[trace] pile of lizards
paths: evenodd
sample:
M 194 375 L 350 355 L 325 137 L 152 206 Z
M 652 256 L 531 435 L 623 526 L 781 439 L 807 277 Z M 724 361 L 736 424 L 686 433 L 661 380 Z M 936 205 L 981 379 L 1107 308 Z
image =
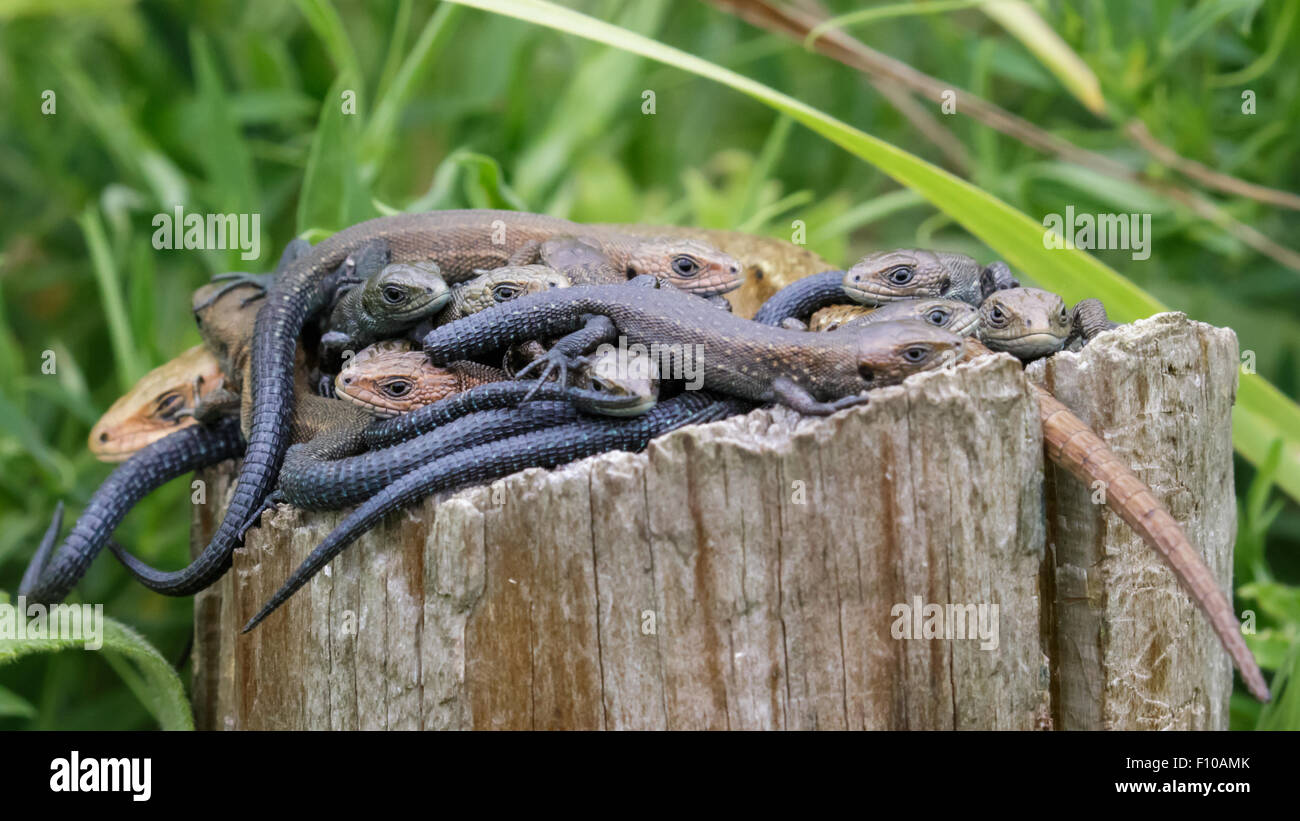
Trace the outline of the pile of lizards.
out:
M 383 516 L 435 493 L 487 482 L 529 467 L 549 468 L 609 450 L 639 450 L 665 432 L 779 402 L 803 414 L 829 414 L 867 401 L 871 390 L 967 358 L 1001 350 L 1026 361 L 1081 346 L 1112 325 L 1096 299 L 1068 308 L 1058 295 L 1020 286 L 1004 263 L 981 264 L 962 255 L 902 249 L 869 255 L 844 272 L 800 246 L 737 232 L 661 226 L 580 224 L 532 213 L 474 210 L 382 217 L 346 229 L 314 246 L 296 239 L 271 274 L 225 274 L 195 293 L 193 308 L 204 343 L 151 373 L 112 407 L 91 433 L 90 446 L 102 459 L 123 462 L 101 486 L 61 545 L 61 505 L 19 588 L 30 600 L 60 601 L 106 545 L 143 585 L 167 595 L 191 595 L 220 579 L 247 530 L 273 505 L 352 510 L 243 629 L 251 630 Z M 1181 529 L 1147 487 L 1065 406 L 1037 387 L 1048 457 L 1086 482 L 1106 481 L 1106 502 L 1166 560 L 1205 614 L 1257 698 L 1268 699 L 1268 687 L 1244 644 L 1230 603 Z M 238 456 L 244 460 L 222 522 L 211 541 L 189 566 L 172 572 L 153 568 L 109 539 L 136 501 L 175 476 Z

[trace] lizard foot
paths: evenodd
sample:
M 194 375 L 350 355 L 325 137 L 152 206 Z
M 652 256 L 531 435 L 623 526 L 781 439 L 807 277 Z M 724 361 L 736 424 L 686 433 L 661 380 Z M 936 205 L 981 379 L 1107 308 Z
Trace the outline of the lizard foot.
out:
M 254 274 L 239 272 L 216 274 L 211 278 L 211 282 L 223 282 L 227 283 L 201 302 L 192 306 L 193 312 L 198 313 L 216 302 L 229 292 L 242 287 L 250 287 L 256 290 L 255 294 L 244 299 L 241 303 L 241 307 L 245 307 L 250 303 L 264 297 L 269 288 L 274 274 Z
M 243 544 L 248 531 L 258 525 L 261 515 L 273 509 L 284 500 L 282 495 L 277 491 L 269 494 L 266 498 L 250 515 L 241 526 L 236 535 L 237 542 Z

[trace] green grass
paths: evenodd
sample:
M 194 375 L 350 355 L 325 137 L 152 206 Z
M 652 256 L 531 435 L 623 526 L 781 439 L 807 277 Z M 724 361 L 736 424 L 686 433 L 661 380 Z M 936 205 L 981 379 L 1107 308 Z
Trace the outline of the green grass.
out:
M 1293 450 L 1268 459 L 1278 431 L 1294 442 L 1300 428 L 1288 409 L 1300 390 L 1300 273 L 1284 268 L 1165 199 L 1046 157 L 960 116 L 942 119 L 972 156 L 967 185 L 938 168 L 944 157 L 849 69 L 696 2 L 586 2 L 573 6 L 620 29 L 588 28 L 599 43 L 457 5 L 283 2 L 91 4 L 75 18 L 0 6 L 0 182 L 0 516 L 0 589 L 12 589 L 58 498 L 75 514 L 109 469 L 90 458 L 83 443 L 90 424 L 137 375 L 196 342 L 187 295 L 216 270 L 268 270 L 283 244 L 302 229 L 332 230 L 375 214 L 449 207 L 521 207 L 585 220 L 674 221 L 788 235 L 793 219 L 806 223 L 812 248 L 843 262 L 872 248 L 929 244 L 990 259 L 998 255 L 1070 297 L 1101 295 L 1125 318 L 1163 304 L 1238 331 L 1244 349 L 1255 351 L 1258 376 L 1243 375 L 1236 442 L 1262 469 L 1239 460 L 1238 604 L 1258 614 L 1252 646 L 1265 668 L 1294 676 L 1298 663 L 1300 509 L 1275 489 L 1289 486 Z M 1078 2 L 1039 7 L 1044 19 L 1096 76 L 1114 122 L 1093 116 L 1039 59 L 977 8 L 879 16 L 851 32 L 900 60 L 986 97 L 1060 136 L 1124 162 L 1139 156 L 1115 124 L 1136 116 L 1185 156 L 1253 182 L 1300 191 L 1300 90 L 1282 55 L 1296 50 L 1295 0 L 1256 9 L 1252 3 Z M 159 709 L 140 675 L 87 653 L 28 656 L 0 668 L 0 728 L 157 727 Z M 1044 267 L 1038 219 L 1068 203 L 1080 211 L 1150 210 L 1155 230 L 1151 259 L 1137 263 L 1124 252 L 1053 255 Z M 191 628 L 191 601 L 165 599 L 138 589 L 111 561 L 99 563 L 78 590 L 176 660 Z M 262 214 L 262 260 L 244 264 L 236 253 L 154 250 L 150 219 L 178 201 L 189 211 Z M 188 518 L 183 480 L 141 503 L 119 530 L 120 539 L 151 561 L 174 567 L 185 562 Z M 1247 200 L 1218 198 L 1227 212 L 1286 245 L 1300 233 L 1297 213 Z M 1299 697 L 1293 689 L 1268 709 L 1234 698 L 1233 727 L 1300 727 Z M 741 92 L 691 74 L 719 77 L 718 66 L 752 81 Z M 655 63 L 658 41 L 703 59 Z M 1258 114 L 1240 114 L 1242 83 L 1256 93 Z M 57 114 L 41 113 L 41 92 L 56 92 Z M 655 114 L 640 111 L 646 89 L 656 94 Z M 498 3 L 534 13 L 539 3 Z M 341 110 L 350 92 L 357 114 Z M 839 15 L 862 5 L 839 1 Z M 53 351 L 55 373 L 41 371 Z

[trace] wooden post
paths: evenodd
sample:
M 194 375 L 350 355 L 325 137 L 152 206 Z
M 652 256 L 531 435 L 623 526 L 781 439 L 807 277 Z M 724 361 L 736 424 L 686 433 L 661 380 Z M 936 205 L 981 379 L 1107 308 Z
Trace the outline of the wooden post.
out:
M 1017 362 L 999 355 L 880 391 L 869 406 L 821 419 L 803 418 L 778 408 L 672 433 L 641 454 L 609 453 L 553 471 L 531 470 L 397 513 L 358 542 L 251 635 L 240 636 L 239 627 L 342 517 L 284 509 L 264 517 L 224 580 L 196 600 L 195 701 L 199 726 L 215 728 L 582 728 L 935 728 L 1025 729 L 1083 725 L 1059 701 L 1093 694 L 1106 727 L 1148 726 L 1149 711 L 1120 716 L 1110 691 L 1062 685 L 1061 676 L 1094 674 L 1053 656 L 1064 642 L 1051 631 L 1066 620 L 1061 606 L 1041 607 L 1066 587 L 1046 559 L 1049 536 L 1059 557 L 1067 530 L 1057 525 L 1068 475 L 1053 479 L 1045 512 L 1043 454 L 1036 401 Z M 1221 572 L 1231 564 L 1231 450 L 1204 447 L 1228 436 L 1227 404 L 1206 395 L 1198 406 L 1192 384 L 1221 384 L 1227 356 L 1194 357 L 1206 338 L 1226 345 L 1232 334 L 1180 320 L 1161 320 L 1111 335 L 1159 353 L 1139 359 L 1150 383 L 1172 381 L 1162 395 L 1183 397 L 1195 419 L 1167 427 L 1133 457 L 1139 472 L 1192 465 L 1204 480 L 1183 484 L 1190 507 L 1173 508 Z M 1118 635 L 1108 618 L 1132 618 L 1132 631 L 1196 645 L 1165 652 L 1142 693 L 1149 699 L 1200 688 L 1205 706 L 1187 726 L 1222 726 L 1230 678 L 1203 622 L 1177 633 L 1148 618 L 1134 594 L 1128 610 L 1101 609 L 1091 625 Z M 1198 618 L 1152 566 L 1141 593 L 1183 609 L 1183 624 Z M 1127 549 L 1109 560 L 1111 586 L 1149 557 Z M 205 472 L 214 506 L 226 497 L 233 467 Z M 899 637 L 937 625 L 932 604 L 956 637 Z M 195 542 L 204 544 L 218 516 L 196 512 Z M 1104 536 L 1117 546 L 1133 536 L 1117 523 Z M 1085 362 L 1120 342 L 1106 339 L 1082 354 Z M 1151 338 L 1178 338 L 1176 352 Z M 1108 518 L 1089 504 L 1079 516 Z
M 1064 472 L 1048 467 L 1045 484 L 1049 554 L 1052 558 L 1054 720 L 1062 729 L 1227 729 L 1232 677 L 1230 662 L 1204 617 L 1197 611 L 1162 561 L 1114 514 L 1101 504 L 1104 488 L 1087 488 Z M 1165 313 L 1110 333 L 1078 354 L 1063 354 L 1032 364 L 1027 373 L 1089 424 L 1155 493 L 1184 528 L 1231 599 L 1232 548 L 1237 534 L 1230 414 L 1235 399 L 1239 362 L 1236 333 L 1189 320 L 1181 313 Z

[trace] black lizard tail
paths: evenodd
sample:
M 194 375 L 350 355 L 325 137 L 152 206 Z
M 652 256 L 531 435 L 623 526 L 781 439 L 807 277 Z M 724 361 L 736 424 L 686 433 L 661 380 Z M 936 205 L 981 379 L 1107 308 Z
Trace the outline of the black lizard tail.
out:
M 776 293 L 763 303 L 754 316 L 754 320 L 765 325 L 779 326 L 785 319 L 798 319 L 805 320 L 818 309 L 835 304 L 852 302 L 843 289 L 844 271 L 827 271 L 797 280 Z
M 252 427 L 244 460 L 234 493 L 218 530 L 200 555 L 189 566 L 177 571 L 159 571 L 141 565 L 130 568 L 141 583 L 159 593 L 178 596 L 190 595 L 210 585 L 228 569 L 234 549 L 238 546 L 241 529 L 253 511 L 260 506 L 272 487 L 289 441 L 293 403 L 293 367 L 298 335 L 314 303 L 307 288 L 294 290 L 286 273 L 273 286 L 256 318 L 249 383 L 254 392 Z
M 62 526 L 64 510 L 64 505 L 61 500 L 57 503 L 51 522 L 21 579 L 18 590 L 18 596 L 29 596 L 36 588 L 39 580 L 49 562 L 50 557 Z
M 41 570 L 32 572 L 43 551 L 48 556 L 62 519 L 58 512 L 22 582 L 19 592 L 34 601 L 50 604 L 61 601 L 82 576 L 123 518 L 140 499 L 173 478 L 238 455 L 244 447 L 237 419 L 227 419 L 212 427 L 194 426 L 177 431 L 143 448 L 115 469 L 94 493 L 66 539 L 46 562 L 41 560 Z
M 241 631 L 246 633 L 258 625 L 337 555 L 389 513 L 410 505 L 433 493 L 473 483 L 490 481 L 530 467 L 553 467 L 610 450 L 642 451 L 652 438 L 685 425 L 708 422 L 748 410 L 753 403 L 731 399 L 723 400 L 704 392 L 687 393 L 660 404 L 643 416 L 620 420 L 595 418 L 529 433 L 466 449 L 436 460 L 410 472 L 355 509 L 312 553 Z

